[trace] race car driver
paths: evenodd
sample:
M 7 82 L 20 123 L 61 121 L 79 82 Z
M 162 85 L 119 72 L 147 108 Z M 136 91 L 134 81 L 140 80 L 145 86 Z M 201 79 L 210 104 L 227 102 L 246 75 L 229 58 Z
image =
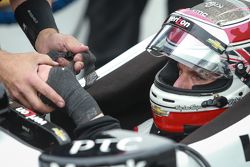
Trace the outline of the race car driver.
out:
M 197 128 L 207 123 L 222 113 L 227 108 L 231 106 L 242 98 L 250 91 L 249 86 L 249 40 L 250 34 L 249 23 L 250 14 L 249 10 L 250 2 L 241 0 L 224 0 L 222 1 L 207 1 L 189 9 L 185 9 L 174 12 L 167 19 L 160 30 L 147 48 L 148 52 L 155 56 L 166 56 L 170 59 L 163 68 L 157 74 L 150 91 L 150 99 L 153 116 L 153 120 L 149 120 L 138 127 L 138 131 L 147 133 L 149 132 L 164 135 L 175 134 L 188 134 Z M 199 75 L 194 82 L 194 77 L 188 76 L 193 73 Z M 201 84 L 197 81 L 203 81 L 204 79 L 209 81 L 205 84 Z M 185 71 L 190 71 L 188 75 Z
M 9 94 L 12 98 L 17 100 L 27 107 L 42 112 L 48 112 L 52 110 L 48 106 L 43 104 L 37 96 L 37 92 L 46 96 L 54 102 L 59 107 L 63 107 L 65 102 L 56 92 L 37 76 L 37 69 L 39 64 L 45 64 L 53 66 L 57 66 L 58 64 L 50 59 L 46 54 L 52 49 L 59 51 L 71 51 L 74 53 L 82 52 L 88 50 L 88 47 L 82 44 L 73 37 L 68 35 L 60 34 L 55 22 L 50 5 L 52 1 L 40 0 L 11 0 L 10 4 L 15 14 L 16 19 L 37 52 L 29 53 L 10 53 L 0 49 L 0 56 L 1 60 L 0 65 L 0 81 L 3 82 L 8 91 Z M 79 72 L 83 67 L 83 62 L 81 56 L 75 55 L 74 62 L 75 60 L 75 70 Z M 58 61 L 60 65 L 66 65 L 67 61 L 64 59 L 59 59 Z

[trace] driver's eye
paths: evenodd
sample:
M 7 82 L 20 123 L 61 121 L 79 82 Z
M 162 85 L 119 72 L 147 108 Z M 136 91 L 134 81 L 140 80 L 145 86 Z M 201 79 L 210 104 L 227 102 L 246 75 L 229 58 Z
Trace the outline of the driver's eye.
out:
M 207 78 L 203 77 L 204 76 L 197 74 L 199 73 L 194 73 L 193 75 L 196 80 L 201 81 L 207 80 Z

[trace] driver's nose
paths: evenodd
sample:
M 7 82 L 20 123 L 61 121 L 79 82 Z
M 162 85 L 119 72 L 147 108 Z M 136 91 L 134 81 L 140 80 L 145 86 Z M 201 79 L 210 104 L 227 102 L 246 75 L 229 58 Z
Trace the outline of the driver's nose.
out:
M 173 86 L 177 88 L 188 89 L 192 89 L 192 87 L 193 85 L 190 77 L 191 76 L 184 73 L 180 74 L 179 76 L 173 85 Z

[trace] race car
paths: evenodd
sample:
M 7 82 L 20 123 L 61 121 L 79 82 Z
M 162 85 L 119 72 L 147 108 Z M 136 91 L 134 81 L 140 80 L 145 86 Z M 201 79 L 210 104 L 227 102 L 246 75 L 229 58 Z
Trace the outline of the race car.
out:
M 157 34 L 141 42 L 96 71 L 91 67 L 92 61 L 86 61 L 83 77 L 79 76 L 79 83 L 75 80 L 80 89 L 84 87 L 96 100 L 104 114 L 104 116 L 89 120 L 84 122 L 87 133 L 97 134 L 90 137 L 77 138 L 74 134 L 74 130 L 80 127 L 72 122 L 71 117 L 65 112 L 55 110 L 50 115 L 42 116 L 13 101 L 9 103 L 8 97 L 1 86 L 0 135 L 0 153 L 2 166 L 25 166 L 60 167 L 76 167 L 80 166 L 97 167 L 111 166 L 116 167 L 160 167 L 164 166 L 177 167 L 213 167 L 230 166 L 245 167 L 250 166 L 250 122 L 248 102 L 250 98 L 249 30 L 250 2 L 242 0 L 223 0 L 219 1 L 207 1 L 192 8 L 176 11 L 168 17 Z M 182 83 L 191 82 L 187 87 L 177 87 L 175 83 L 183 73 L 189 71 L 196 79 L 190 81 L 190 74 Z M 118 127 L 112 128 L 108 122 L 99 121 L 111 116 L 118 119 L 122 128 Z M 73 57 L 68 53 L 51 52 L 47 54 L 55 60 L 58 56 Z M 177 139 L 168 134 L 181 133 L 185 136 Z M 152 118 L 137 127 L 136 131 L 132 131 L 133 127 L 152 117 Z M 89 52 L 89 60 L 93 60 Z M 197 80 L 207 82 L 192 82 Z M 76 77 L 72 74 L 72 81 Z M 111 127 L 104 130 L 103 127 Z
M 1 87 L 0 134 L 0 165 L 9 167 L 16 166 L 34 167 L 38 166 L 45 167 L 78 167 L 82 166 L 95 167 L 111 166 L 118 167 L 144 167 L 148 166 L 155 167 L 159 166 L 182 167 L 205 167 L 210 166 L 214 167 L 231 166 L 246 167 L 250 165 L 250 141 L 249 137 L 250 133 L 248 102 L 250 97 L 247 94 L 242 100 L 212 121 L 208 124 L 196 130 L 179 142 L 152 134 L 142 134 L 132 131 L 118 129 L 103 132 L 103 136 L 95 139 L 78 140 L 73 138 L 66 126 L 70 126 L 70 123 L 59 121 L 58 113 L 55 115 L 46 116 L 38 114 L 13 101 L 8 102 L 9 100 L 2 86 Z M 127 92 L 135 89 L 130 87 L 131 82 L 127 81 L 135 77 L 139 78 L 138 84 L 151 85 L 155 78 L 140 77 L 148 73 L 153 74 L 158 71 L 161 65 L 164 65 L 166 58 L 160 58 L 152 57 L 144 50 L 153 37 L 151 37 L 138 44 L 103 67 L 97 70 L 96 73 L 99 77 L 95 83 L 87 89 L 95 97 L 100 101 L 106 115 L 109 110 L 105 110 L 105 105 L 108 109 L 112 109 L 112 105 L 104 103 L 109 101 L 109 98 L 101 86 L 114 75 L 120 72 L 128 73 L 126 69 L 132 70 L 134 65 L 144 61 L 144 66 L 139 66 L 138 75 L 134 71 L 131 77 L 121 75 L 121 79 L 127 77 L 127 79 L 113 81 L 116 83 L 121 82 L 129 86 L 122 86 L 115 89 L 123 93 L 115 96 L 119 107 L 115 106 L 111 112 L 112 116 L 122 117 L 117 109 L 126 106 L 125 111 L 136 103 L 139 98 L 134 97 L 134 103 L 123 100 L 130 97 L 140 91 Z M 128 129 L 135 124 L 139 123 L 141 118 L 130 121 L 127 119 L 128 126 L 124 127 Z M 78 79 L 84 88 L 86 82 L 84 78 Z M 145 66 L 156 66 L 157 63 L 158 68 L 148 70 Z M 141 112 L 133 113 L 132 119 L 141 115 Z M 126 117 L 121 120 L 122 127 L 125 123 Z M 102 94 L 108 98 L 97 98 Z M 101 87 L 94 92 L 92 89 Z M 142 109 L 147 105 L 146 104 L 140 108 Z

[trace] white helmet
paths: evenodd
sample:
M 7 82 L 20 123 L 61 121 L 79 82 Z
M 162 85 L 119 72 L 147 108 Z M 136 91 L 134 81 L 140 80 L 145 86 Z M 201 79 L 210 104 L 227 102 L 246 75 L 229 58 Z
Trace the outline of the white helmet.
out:
M 209 0 L 194 7 L 177 11 L 171 14 L 164 23 L 161 29 L 147 47 L 147 51 L 156 56 L 160 56 L 164 55 L 170 58 L 167 63 L 156 75 L 155 81 L 150 90 L 150 98 L 154 122 L 157 128 L 161 131 L 169 133 L 188 133 L 194 129 L 207 123 L 243 97 L 250 91 L 250 70 L 249 66 L 250 60 L 250 1 L 242 0 Z M 173 87 L 173 84 L 178 77 L 178 73 L 177 62 L 183 64 L 207 77 L 214 75 L 214 74 L 221 77 L 210 84 L 202 85 L 196 85 L 190 90 Z

